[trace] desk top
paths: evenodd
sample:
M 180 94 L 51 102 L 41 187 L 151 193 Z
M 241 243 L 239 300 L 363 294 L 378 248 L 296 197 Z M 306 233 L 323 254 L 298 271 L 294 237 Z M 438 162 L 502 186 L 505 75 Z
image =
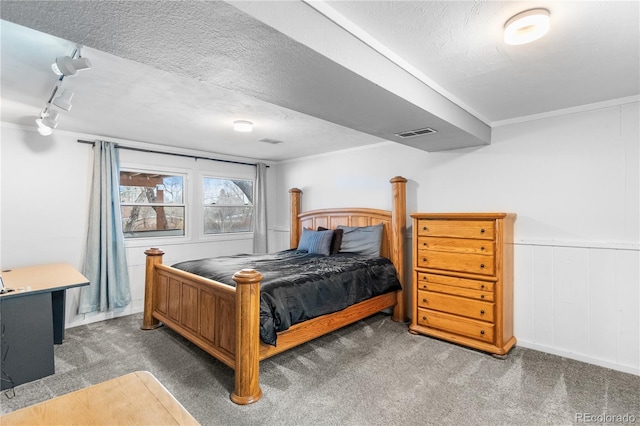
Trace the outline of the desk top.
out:
M 15 291 L 2 294 L 2 297 L 18 296 L 30 292 L 41 292 L 61 290 L 73 287 L 88 285 L 89 280 L 69 264 L 47 264 L 13 269 L 2 271 L 1 275 L 6 289 L 12 289 Z
M 138 424 L 159 425 L 195 425 L 199 424 L 191 415 L 166 389 L 151 373 L 144 371 L 132 373 L 24 408 L 2 416 L 0 422 L 3 426 L 16 425 L 52 425 L 57 424 L 112 425 L 134 425 Z

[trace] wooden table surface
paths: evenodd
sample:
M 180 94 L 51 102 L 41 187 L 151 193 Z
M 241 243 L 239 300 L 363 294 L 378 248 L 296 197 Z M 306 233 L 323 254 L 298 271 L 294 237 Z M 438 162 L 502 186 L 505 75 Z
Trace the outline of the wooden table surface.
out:
M 143 371 L 132 373 L 49 400 L 18 410 L 0 417 L 0 426 L 18 425 L 186 425 L 195 425 L 199 424 L 150 372 Z
M 62 263 L 58 264 L 49 264 L 10 269 L 2 271 L 2 279 L 6 288 L 12 288 L 14 292 L 4 294 L 3 296 L 10 296 L 14 293 L 26 291 L 50 291 L 80 286 L 89 284 L 88 279 L 69 264 Z

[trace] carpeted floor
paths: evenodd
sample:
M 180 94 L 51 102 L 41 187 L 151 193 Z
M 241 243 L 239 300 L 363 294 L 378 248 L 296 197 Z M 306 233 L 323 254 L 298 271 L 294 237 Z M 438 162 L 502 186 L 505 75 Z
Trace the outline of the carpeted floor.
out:
M 517 347 L 503 360 L 469 349 L 423 336 L 409 334 L 406 324 L 393 323 L 386 314 L 379 314 L 260 363 L 263 396 L 257 403 L 247 406 L 237 406 L 230 401 L 229 394 L 233 386 L 233 371 L 165 327 L 151 331 L 140 331 L 141 315 L 134 315 L 78 327 L 67 330 L 64 344 L 55 346 L 56 374 L 15 388 L 15 396 L 9 399 L 10 391 L 0 395 L 0 407 L 4 413 L 128 373 L 140 370 L 150 371 L 202 425 L 353 425 L 572 424 L 588 415 L 634 415 L 636 423 L 640 423 L 640 377 L 531 350 Z

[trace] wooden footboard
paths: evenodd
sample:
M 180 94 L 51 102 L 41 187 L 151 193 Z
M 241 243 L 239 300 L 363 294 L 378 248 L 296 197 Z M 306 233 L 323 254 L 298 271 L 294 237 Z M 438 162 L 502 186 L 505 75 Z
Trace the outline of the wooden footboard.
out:
M 262 395 L 259 385 L 259 361 L 353 323 L 388 308 L 394 307 L 394 320 L 405 320 L 404 295 L 403 290 L 375 297 L 339 311 L 297 324 L 277 336 L 277 347 L 264 344 L 259 339 L 260 317 L 260 288 L 261 274 L 254 270 L 240 270 L 233 276 L 236 288 L 162 264 L 163 251 L 156 248 L 147 249 L 144 314 L 142 329 L 151 330 L 163 323 L 216 358 L 235 370 L 235 385 L 230 398 L 237 404 L 247 404 L 257 401 Z M 333 228 L 339 224 L 363 226 L 384 223 L 382 255 L 391 259 L 396 267 L 401 284 L 404 285 L 404 277 L 405 187 L 406 179 L 397 177 L 392 179 L 394 207 L 393 212 L 370 209 L 337 209 L 300 213 L 300 190 L 292 190 L 292 235 L 296 235 L 296 246 L 302 227 L 322 226 Z
M 259 339 L 259 284 L 262 276 L 254 270 L 242 270 L 235 274 L 236 288 L 162 264 L 163 252 L 155 247 L 146 251 L 148 272 L 145 293 L 145 308 L 142 329 L 150 330 L 158 327 L 161 322 L 216 358 L 235 370 L 235 387 L 230 399 L 239 404 L 247 404 L 258 400 L 261 395 L 258 374 L 258 362 L 396 305 L 398 292 L 387 293 L 364 301 L 338 312 L 321 316 L 295 325 L 278 334 L 276 347 L 262 343 Z

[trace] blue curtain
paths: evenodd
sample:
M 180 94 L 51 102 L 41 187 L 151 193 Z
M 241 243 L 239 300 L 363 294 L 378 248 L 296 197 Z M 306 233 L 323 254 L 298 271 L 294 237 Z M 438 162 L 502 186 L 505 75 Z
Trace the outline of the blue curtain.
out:
M 266 174 L 267 166 L 263 163 L 256 163 L 256 183 L 254 201 L 254 227 L 253 250 L 254 253 L 267 253 L 268 247 L 267 237 L 266 196 Z
M 119 192 L 119 164 L 117 150 L 111 142 L 96 141 L 94 147 L 93 177 L 90 204 L 88 232 L 83 273 L 90 281 L 90 285 L 81 288 L 81 298 L 78 313 L 86 313 L 113 310 L 127 306 L 131 301 L 130 288 L 123 236 Z

